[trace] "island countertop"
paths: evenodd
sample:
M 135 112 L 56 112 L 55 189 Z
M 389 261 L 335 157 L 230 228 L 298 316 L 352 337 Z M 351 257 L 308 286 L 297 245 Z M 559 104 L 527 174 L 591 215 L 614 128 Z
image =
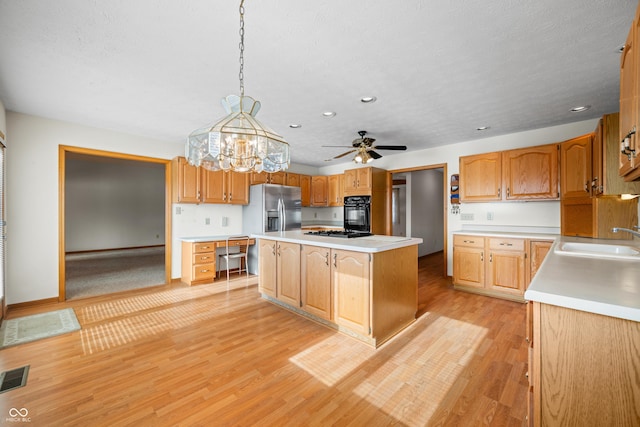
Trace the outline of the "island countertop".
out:
M 271 232 L 259 234 L 252 234 L 252 237 L 260 239 L 268 239 L 301 244 L 360 252 L 373 253 L 386 251 L 419 244 L 424 241 L 420 238 L 416 238 L 397 236 L 376 235 L 353 238 L 346 238 L 310 235 L 306 235 L 304 231 L 300 230 L 295 231 L 275 232 Z
M 563 242 L 612 243 L 638 247 L 637 243 L 632 241 L 592 239 L 569 237 L 558 237 L 524 295 L 525 299 L 538 302 L 640 322 L 640 260 L 611 259 L 594 257 L 563 255 L 555 252 L 555 248 Z

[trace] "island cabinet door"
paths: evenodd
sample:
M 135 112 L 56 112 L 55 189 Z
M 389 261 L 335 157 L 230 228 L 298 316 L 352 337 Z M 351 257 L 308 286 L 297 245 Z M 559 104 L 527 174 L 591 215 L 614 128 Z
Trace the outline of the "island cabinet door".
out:
M 370 324 L 370 254 L 340 250 L 332 250 L 333 279 L 335 304 L 334 311 L 334 319 L 337 324 L 360 334 L 371 335 Z
M 296 307 L 300 307 L 300 245 L 294 243 L 278 242 L 277 247 L 277 278 L 276 282 L 277 286 L 276 298 L 283 302 Z
M 259 292 L 266 295 L 276 298 L 276 286 L 277 276 L 276 272 L 277 262 L 277 242 L 272 240 L 260 239 L 259 242 Z
M 327 320 L 332 320 L 332 316 L 333 312 L 332 308 L 331 263 L 331 250 L 328 248 L 304 245 L 301 251 L 301 289 L 302 309 L 314 315 Z

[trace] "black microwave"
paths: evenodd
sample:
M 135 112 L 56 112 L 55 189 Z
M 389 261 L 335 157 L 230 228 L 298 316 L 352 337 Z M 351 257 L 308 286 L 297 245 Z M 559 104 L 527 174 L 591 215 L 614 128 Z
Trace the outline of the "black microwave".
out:
M 371 233 L 371 196 L 348 196 L 344 198 L 344 228 L 347 231 L 362 232 Z

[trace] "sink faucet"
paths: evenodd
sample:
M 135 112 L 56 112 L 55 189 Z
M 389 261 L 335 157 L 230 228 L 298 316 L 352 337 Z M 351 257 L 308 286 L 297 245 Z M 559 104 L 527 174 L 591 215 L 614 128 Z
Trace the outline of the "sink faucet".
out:
M 616 233 L 619 231 L 624 231 L 629 233 L 635 236 L 640 238 L 640 232 L 625 228 L 615 227 L 610 230 L 614 233 Z M 639 229 L 639 227 L 637 226 L 633 226 L 634 228 Z

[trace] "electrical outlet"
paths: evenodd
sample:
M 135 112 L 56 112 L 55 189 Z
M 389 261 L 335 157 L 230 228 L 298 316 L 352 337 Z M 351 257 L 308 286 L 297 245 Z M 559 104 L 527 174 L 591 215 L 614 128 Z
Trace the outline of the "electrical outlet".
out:
M 182 208 L 180 206 L 176 206 L 176 207 L 175 211 L 176 215 L 180 215 L 182 212 Z
M 474 220 L 474 214 L 472 213 L 462 213 L 461 216 L 461 220 L 466 221 L 470 221 Z
M 317 218 L 317 214 L 318 213 L 314 212 L 314 218 Z
M 487 220 L 492 221 L 493 221 L 494 217 L 494 213 L 492 212 L 487 212 L 487 216 L 486 214 Z
M 210 225 L 210 218 L 205 218 L 205 223 L 206 225 Z
M 223 227 L 227 227 L 228 225 L 228 217 L 222 217 L 221 222 L 221 226 Z
M 337 213 L 334 212 L 333 214 L 333 218 L 337 218 Z

